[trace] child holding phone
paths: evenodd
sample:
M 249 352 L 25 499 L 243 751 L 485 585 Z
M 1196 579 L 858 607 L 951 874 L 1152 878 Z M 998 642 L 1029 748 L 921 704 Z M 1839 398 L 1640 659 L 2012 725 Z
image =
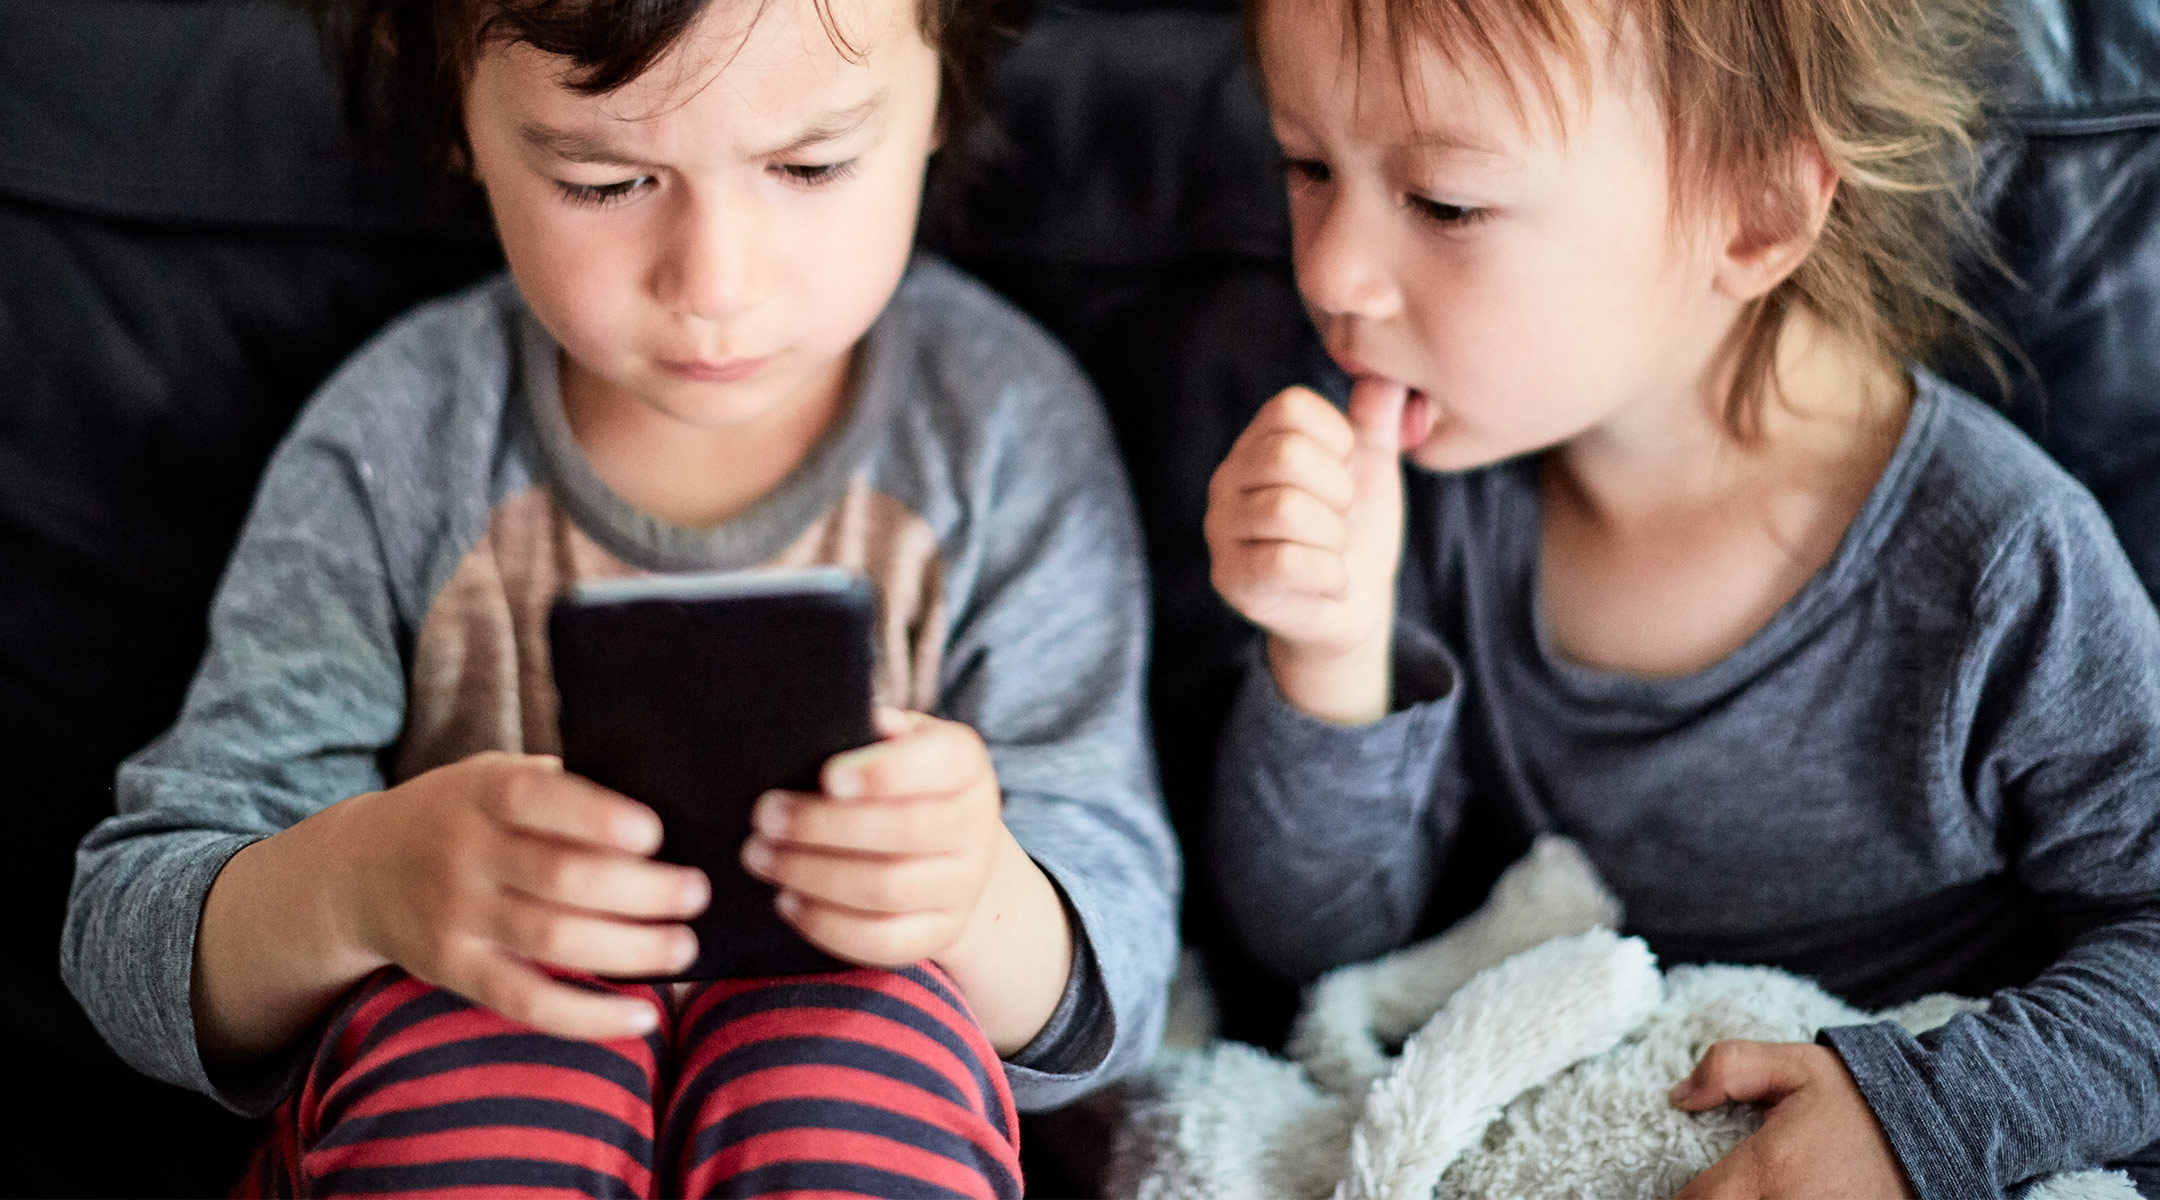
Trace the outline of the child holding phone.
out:
M 958 0 L 352 1 L 348 40 L 360 92 L 392 99 L 441 160 L 485 189 L 510 271 L 390 327 L 327 382 L 274 458 L 213 610 L 211 648 L 175 726 L 120 769 L 117 809 L 82 845 L 62 953 L 68 982 L 112 1045 L 139 1068 L 250 1113 L 279 1112 L 245 1189 L 309 1194 L 525 1186 L 598 1194 L 823 1192 L 1012 1196 L 1020 1189 L 1014 1109 L 1058 1105 L 1144 1062 L 1157 1039 L 1175 940 L 1176 853 L 1155 788 L 1142 714 L 1146 586 L 1131 503 L 1097 401 L 1069 359 L 1014 309 L 911 245 L 927 159 L 967 114 L 1007 14 Z M 878 743 L 827 763 L 820 793 L 762 796 L 742 858 L 807 941 L 864 969 L 834 975 L 726 981 L 684 992 L 604 982 L 679 971 L 698 950 L 686 924 L 710 894 L 702 872 L 651 860 L 665 832 L 650 809 L 563 771 L 545 634 L 550 601 L 576 582 L 651 573 L 810 565 L 848 566 L 878 584 Z
M 1691 1111 L 1735 1101 L 1769 1105 L 1762 1130 L 1686 1190 L 1687 1196 L 1992 1196 L 2048 1171 L 2118 1162 L 2160 1192 L 2160 622 L 2095 502 L 2005 420 L 1913 363 L 1968 314 L 1953 293 L 1950 252 L 1965 212 L 1954 185 L 1977 104 L 1961 76 L 1979 6 L 1947 0 L 1336 0 L 1316 5 L 1254 0 L 1249 21 L 1288 172 L 1298 284 L 1333 357 L 1354 379 L 1345 413 L 1304 389 L 1276 396 L 1244 433 L 1213 480 L 1207 531 L 1218 590 L 1267 635 L 1228 728 L 1210 844 L 1215 871 L 1244 942 L 1283 975 L 1300 978 L 1404 944 L 1445 894 L 1475 891 L 1540 828 L 1577 838 L 1665 960 L 1765 963 L 1796 970 L 1871 1008 L 1937 989 L 1992 996 L 1992 1006 L 1916 1038 L 1889 1024 L 1827 1030 L 1817 1045 L 1720 1044 L 1673 1093 Z

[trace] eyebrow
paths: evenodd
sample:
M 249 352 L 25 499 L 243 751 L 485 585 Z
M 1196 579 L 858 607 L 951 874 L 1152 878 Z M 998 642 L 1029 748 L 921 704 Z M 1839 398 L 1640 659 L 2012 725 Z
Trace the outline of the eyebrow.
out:
M 635 165 L 633 158 L 612 146 L 606 139 L 590 133 L 559 129 L 529 120 L 520 126 L 520 136 L 527 143 L 567 162 L 623 166 Z
M 1408 143 L 1417 148 L 1442 153 L 1468 154 L 1494 158 L 1512 158 L 1507 152 L 1471 134 L 1453 128 L 1441 127 L 1420 130 Z
M 881 88 L 865 100 L 849 108 L 830 112 L 818 118 L 793 138 L 764 152 L 759 157 L 784 157 L 822 143 L 840 139 L 862 127 L 883 109 L 889 98 L 888 92 Z
M 620 166 L 639 166 L 639 160 L 599 135 L 589 132 L 560 129 L 533 120 L 520 125 L 520 137 L 527 143 L 562 160 L 575 163 Z M 883 88 L 859 104 L 822 115 L 796 135 L 757 156 L 765 158 L 786 156 L 825 142 L 836 140 L 859 129 L 884 108 L 889 95 Z

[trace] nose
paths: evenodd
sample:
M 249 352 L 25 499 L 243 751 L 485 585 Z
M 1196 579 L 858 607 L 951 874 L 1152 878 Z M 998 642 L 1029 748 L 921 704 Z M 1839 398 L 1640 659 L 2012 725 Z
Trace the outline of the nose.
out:
M 1309 305 L 1324 316 L 1382 321 L 1400 314 L 1402 299 L 1388 242 L 1391 224 L 1387 207 L 1360 197 L 1351 189 L 1339 185 L 1299 206 L 1307 209 L 1293 222 L 1295 267 L 1299 285 Z
M 651 291 L 661 305 L 679 316 L 720 323 L 756 305 L 760 297 L 763 274 L 760 247 L 765 244 L 763 216 L 751 198 L 685 194 L 673 208 L 652 269 Z

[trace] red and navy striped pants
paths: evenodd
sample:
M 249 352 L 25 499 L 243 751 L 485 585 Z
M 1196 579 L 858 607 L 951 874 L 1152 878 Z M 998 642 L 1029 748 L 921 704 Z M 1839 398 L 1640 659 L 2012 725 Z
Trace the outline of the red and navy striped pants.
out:
M 300 1089 L 278 1112 L 272 1137 L 260 1150 L 235 1195 L 643 1196 L 742 1196 L 1019 1197 L 1017 1118 L 999 1059 L 946 976 L 926 964 L 897 971 L 868 971 L 711 983 L 671 1011 L 660 988 L 606 985 L 652 999 L 664 1015 L 659 1029 L 644 1038 L 592 1044 L 546 1036 L 397 971 L 377 973 L 334 1016 Z

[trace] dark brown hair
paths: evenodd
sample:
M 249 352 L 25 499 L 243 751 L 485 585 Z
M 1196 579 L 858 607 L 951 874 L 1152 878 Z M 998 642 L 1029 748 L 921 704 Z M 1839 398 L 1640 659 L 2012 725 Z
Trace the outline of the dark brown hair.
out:
M 586 95 L 604 95 L 638 78 L 669 50 L 715 0 L 316 0 L 317 13 L 342 72 L 349 120 L 365 145 L 406 157 L 417 153 L 453 187 L 463 181 L 468 152 L 462 118 L 462 97 L 483 46 L 496 39 L 524 44 L 572 63 L 569 86 Z M 993 58 L 1019 33 L 1026 20 L 1029 0 L 918 0 L 918 29 L 940 56 L 940 128 L 950 143 L 979 118 Z M 833 45 L 851 59 L 861 52 L 839 27 L 829 0 L 810 0 Z M 718 0 L 755 6 L 749 17 L 753 24 L 774 0 Z
M 1731 350 L 1733 376 L 1724 412 L 1731 432 L 1745 440 L 1759 430 L 1762 407 L 1776 393 L 1775 350 L 1785 319 L 1798 306 L 1869 351 L 1903 362 L 1953 347 L 1982 364 L 2008 389 L 1996 345 L 2008 346 L 1955 290 L 1958 256 L 1972 251 L 1991 264 L 1970 204 L 1974 131 L 1982 112 L 1972 71 L 1996 34 L 1986 0 L 1340 0 L 1346 46 L 1360 47 L 1370 32 L 1384 30 L 1399 64 L 1420 45 L 1434 47 L 1461 69 L 1486 69 L 1515 84 L 1518 112 L 1526 96 L 1536 96 L 1565 128 L 1566 102 L 1548 65 L 1555 58 L 1586 88 L 1591 65 L 1584 21 L 1605 21 L 1619 47 L 1633 31 L 1666 123 L 1676 210 L 1740 200 L 1758 238 L 1774 241 L 1797 231 L 1807 209 L 1791 186 L 1790 157 L 1798 147 L 1817 147 L 1840 181 L 1821 239 L 1796 272 L 1745 311 Z M 1248 0 L 1250 24 L 1260 4 L 1311 0 Z

